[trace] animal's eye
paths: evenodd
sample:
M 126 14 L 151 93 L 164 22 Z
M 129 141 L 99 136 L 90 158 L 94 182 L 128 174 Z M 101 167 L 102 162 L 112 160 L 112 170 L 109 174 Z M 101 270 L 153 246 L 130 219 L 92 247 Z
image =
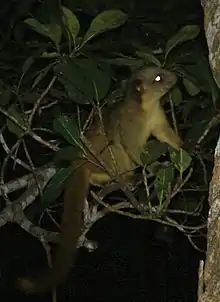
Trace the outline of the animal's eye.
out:
M 158 75 L 154 78 L 153 82 L 161 82 L 162 81 L 162 77 L 159 75 Z

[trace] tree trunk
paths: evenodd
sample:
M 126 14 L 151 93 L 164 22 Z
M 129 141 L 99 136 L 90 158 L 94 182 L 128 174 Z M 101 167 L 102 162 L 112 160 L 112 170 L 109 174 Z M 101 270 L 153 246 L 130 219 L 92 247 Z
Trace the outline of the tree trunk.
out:
M 208 219 L 207 248 L 206 259 L 204 269 L 202 263 L 200 264 L 198 297 L 198 302 L 220 302 L 220 138 L 219 138 L 215 151 L 214 165 L 212 178 L 209 190 L 209 201 L 210 209 Z M 220 86 L 220 0 L 201 0 L 204 12 L 204 28 L 209 51 L 209 60 L 213 75 L 219 88 Z

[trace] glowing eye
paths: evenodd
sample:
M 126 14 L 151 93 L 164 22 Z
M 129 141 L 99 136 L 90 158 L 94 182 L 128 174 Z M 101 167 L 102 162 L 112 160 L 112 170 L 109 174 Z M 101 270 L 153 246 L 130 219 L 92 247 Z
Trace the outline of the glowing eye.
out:
M 157 77 L 153 80 L 156 82 L 160 82 L 161 80 L 161 76 L 157 75 L 159 76 L 155 76 Z

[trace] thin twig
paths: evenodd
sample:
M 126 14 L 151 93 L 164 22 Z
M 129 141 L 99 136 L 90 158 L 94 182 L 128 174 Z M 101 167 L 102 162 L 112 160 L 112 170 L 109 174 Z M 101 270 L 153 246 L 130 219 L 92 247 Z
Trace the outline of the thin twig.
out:
M 26 156 L 32 171 L 33 176 L 36 182 L 37 188 L 38 186 L 39 193 L 42 197 L 42 192 L 40 183 L 38 178 L 36 174 L 34 165 L 28 150 L 26 144 L 24 140 L 22 140 L 23 146 L 25 153 Z
M 169 92 L 169 101 L 171 109 L 171 113 L 173 122 L 173 126 L 175 130 L 176 133 L 178 133 L 177 123 L 174 111 L 173 100 L 171 99 L 171 95 Z
M 29 126 L 31 126 L 33 118 L 40 105 L 40 104 L 43 99 L 47 94 L 50 90 L 55 82 L 57 78 L 57 76 L 53 76 L 53 77 L 47 87 L 40 96 L 37 100 L 30 115 L 28 120 L 29 124 Z
M 197 150 L 200 146 L 202 142 L 206 137 L 211 129 L 217 125 L 220 121 L 220 113 L 219 113 L 215 116 L 214 116 L 208 124 L 205 130 L 201 136 L 199 138 L 196 143 L 195 149 Z
M 1 131 L 0 134 L 0 143 L 1 143 L 3 148 L 7 155 L 8 154 L 10 153 L 10 158 L 15 162 L 23 167 L 29 171 L 31 171 L 31 167 L 24 162 L 23 161 L 12 154 L 11 155 L 11 151 L 8 146 L 6 142 L 2 133 Z

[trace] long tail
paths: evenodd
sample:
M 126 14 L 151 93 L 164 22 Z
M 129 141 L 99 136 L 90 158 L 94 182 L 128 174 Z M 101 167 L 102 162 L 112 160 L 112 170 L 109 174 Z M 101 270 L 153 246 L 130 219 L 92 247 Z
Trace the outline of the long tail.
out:
M 18 278 L 18 288 L 26 293 L 42 293 L 48 291 L 64 280 L 74 262 L 77 249 L 76 250 L 77 241 L 81 233 L 84 224 L 83 221 L 83 217 L 84 201 L 88 193 L 89 181 L 89 175 L 87 169 L 83 167 L 79 167 L 73 174 L 68 181 L 66 187 L 64 194 L 64 210 L 61 223 L 61 240 L 57 251 L 56 252 L 52 268 L 48 269 L 37 277 L 35 278 Z

